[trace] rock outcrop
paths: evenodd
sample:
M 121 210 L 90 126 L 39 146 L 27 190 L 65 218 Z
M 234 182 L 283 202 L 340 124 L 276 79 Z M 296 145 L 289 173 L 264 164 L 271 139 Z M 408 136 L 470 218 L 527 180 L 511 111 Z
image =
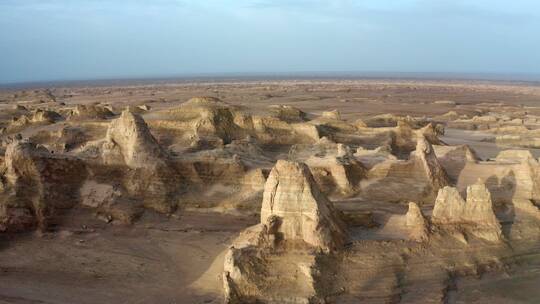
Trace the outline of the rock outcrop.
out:
M 462 170 L 467 164 L 479 162 L 480 158 L 477 156 L 476 152 L 466 145 L 452 146 L 434 145 L 433 147 L 439 162 L 446 172 L 449 178 L 452 182 L 456 183 Z
M 322 138 L 314 144 L 306 145 L 293 145 L 289 151 L 289 159 L 294 161 L 303 162 L 308 165 L 319 187 L 326 195 L 349 196 L 355 193 L 358 189 L 360 181 L 366 174 L 366 169 L 360 162 L 356 160 L 349 147 L 343 144 L 338 144 L 331 141 L 326 138 Z
M 438 190 L 443 187 L 449 184 L 449 180 L 445 171 L 438 161 L 432 146 L 424 137 L 420 137 L 417 142 L 416 149 L 410 156 L 408 160 L 388 159 L 377 164 L 372 167 L 367 174 L 368 180 L 362 181 L 362 196 L 366 199 L 372 199 L 381 201 L 400 202 L 414 201 L 420 203 L 432 203 L 435 199 Z
M 467 195 L 466 200 L 463 199 L 456 188 L 450 187 L 445 187 L 440 190 L 436 200 L 431 219 L 434 224 L 441 225 L 461 225 L 465 227 L 469 227 L 468 231 L 472 234 L 490 241 L 499 241 L 502 237 L 501 226 L 494 212 L 490 193 L 484 184 L 480 181 L 467 187 Z
M 104 161 L 111 164 L 118 160 L 117 156 L 121 156 L 123 162 L 131 168 L 142 168 L 150 166 L 156 166 L 164 163 L 165 153 L 150 132 L 147 125 L 140 115 L 134 114 L 128 110 L 124 110 L 120 117 L 111 122 L 106 137 L 107 145 L 104 154 Z M 109 155 L 114 156 L 109 159 Z
M 333 110 L 331 111 L 323 111 L 321 115 L 324 118 L 336 120 L 341 120 L 341 115 L 339 111 L 337 110 Z
M 109 109 L 103 106 L 99 105 L 77 105 L 68 115 L 68 119 L 73 120 L 84 120 L 82 119 L 91 120 L 102 120 L 111 118 L 115 115 Z
M 46 149 L 29 142 L 25 142 L 16 140 L 7 146 L 5 157 L 6 172 L 4 177 L 6 184 L 4 188 L 3 199 L 0 203 L 0 222 L 1 230 L 14 231 L 29 230 L 37 227 L 42 230 L 47 230 L 48 222 L 55 209 L 69 208 L 74 206 L 77 202 L 77 190 L 86 175 L 86 168 L 79 159 L 56 156 L 52 154 Z
M 54 111 L 43 109 L 37 109 L 28 114 L 22 115 L 19 117 L 14 117 L 10 123 L 7 128 L 7 132 L 17 132 L 23 129 L 29 125 L 37 124 L 41 125 L 46 124 L 50 124 L 54 123 L 63 119 L 61 115 Z
M 343 223 L 331 203 L 318 189 L 311 173 L 305 164 L 279 160 L 271 172 L 265 185 L 261 213 L 261 222 L 266 223 L 270 217 L 277 217 L 279 224 L 276 232 L 283 240 L 302 241 L 312 246 L 327 249 L 339 248 L 346 242 L 347 236 Z
M 225 143 L 229 143 L 234 139 L 242 139 L 247 133 L 234 122 L 234 108 L 217 98 L 211 97 L 195 97 L 182 104 L 180 108 L 170 110 L 174 117 L 190 123 L 186 125 L 191 128 L 196 135 L 200 137 L 207 137 L 209 138 L 216 137 L 220 139 Z
M 284 121 L 291 122 L 301 122 L 306 120 L 306 113 L 295 107 L 287 105 L 273 105 L 269 107 L 272 114 L 273 114 L 278 118 Z
M 445 171 L 439 162 L 431 144 L 427 141 L 425 137 L 420 137 L 417 141 L 416 149 L 411 155 L 417 165 L 421 167 L 425 176 L 433 187 L 433 191 L 437 191 L 441 188 L 449 184 L 449 180 L 447 175 Z
M 103 164 L 110 166 L 126 166 L 131 170 L 126 170 L 123 179 L 123 185 L 131 196 L 142 198 L 146 207 L 153 208 L 160 212 L 171 212 L 174 208 L 173 196 L 176 191 L 180 181 L 180 177 L 169 161 L 166 153 L 152 135 L 142 117 L 125 109 L 120 117 L 112 121 L 108 130 L 106 140 L 103 146 L 102 154 Z
M 428 238 L 429 228 L 429 224 L 423 214 L 421 210 L 416 203 L 410 202 L 408 207 L 408 211 L 406 215 L 406 225 L 409 230 L 409 239 L 414 241 L 421 242 L 426 241 Z
M 261 301 L 267 303 L 308 303 L 319 298 L 317 278 L 318 261 L 327 251 L 341 248 L 347 240 L 347 233 L 344 224 L 331 204 L 319 190 L 307 166 L 301 163 L 279 160 L 271 172 L 265 185 L 261 213 L 261 223 L 251 227 L 242 232 L 225 254 L 223 280 L 226 303 L 255 303 Z M 290 277 L 291 271 L 297 274 Z M 313 252 L 319 252 L 316 256 Z M 288 286 L 283 288 L 276 286 Z M 293 290 L 294 296 L 290 295 Z
M 532 155 L 530 151 L 526 150 L 506 150 L 501 152 L 496 156 L 496 161 L 510 164 L 510 168 L 511 172 L 506 179 L 510 185 L 512 194 L 512 199 L 525 199 L 539 201 L 540 199 L 540 163 Z

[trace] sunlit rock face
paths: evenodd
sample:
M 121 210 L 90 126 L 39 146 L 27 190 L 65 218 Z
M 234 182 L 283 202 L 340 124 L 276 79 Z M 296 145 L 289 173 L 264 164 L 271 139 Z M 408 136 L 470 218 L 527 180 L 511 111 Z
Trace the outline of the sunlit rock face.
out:
M 501 226 L 494 212 L 490 193 L 484 184 L 480 181 L 467 187 L 467 195 L 466 200 L 463 199 L 456 188 L 450 187 L 445 187 L 440 190 L 436 200 L 431 219 L 433 223 L 440 225 L 463 225 L 472 227 L 469 232 L 491 241 L 499 241 L 502 237 Z
M 329 249 L 342 246 L 347 238 L 344 225 L 329 201 L 318 189 L 311 173 L 306 165 L 298 163 L 280 160 L 272 170 L 265 185 L 261 213 L 261 222 L 265 224 L 270 216 L 276 216 L 280 222 L 276 232 L 285 240 L 301 240 L 313 246 Z
M 406 225 L 409 230 L 409 238 L 414 241 L 421 242 L 425 241 L 429 238 L 428 233 L 429 233 L 428 228 L 428 222 L 424 216 L 422 212 L 416 203 L 410 202 L 408 207 L 408 211 L 406 215 Z

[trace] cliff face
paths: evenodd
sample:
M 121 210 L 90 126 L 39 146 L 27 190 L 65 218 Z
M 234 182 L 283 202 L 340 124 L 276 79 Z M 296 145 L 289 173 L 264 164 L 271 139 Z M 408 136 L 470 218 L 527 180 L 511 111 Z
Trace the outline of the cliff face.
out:
M 16 140 L 8 145 L 5 155 L 5 164 L 6 168 L 3 198 L 0 202 L 0 230 L 15 231 L 29 230 L 37 227 L 42 230 L 47 229 L 49 219 L 53 214 L 54 209 L 72 208 L 77 202 L 76 193 L 86 175 L 86 169 L 84 164 L 76 158 L 54 156 L 46 149 L 31 143 Z

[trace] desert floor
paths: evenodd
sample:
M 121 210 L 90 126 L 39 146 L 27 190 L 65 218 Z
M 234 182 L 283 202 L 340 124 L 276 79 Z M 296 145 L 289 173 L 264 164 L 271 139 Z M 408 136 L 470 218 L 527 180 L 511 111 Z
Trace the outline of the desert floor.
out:
M 75 208 L 56 215 L 55 228 L 48 232 L 12 233 L 0 234 L 0 303 L 222 303 L 223 284 L 221 276 L 225 251 L 240 231 L 259 222 L 257 213 L 228 213 L 180 208 L 171 215 L 167 216 L 148 211 L 134 224 L 126 226 L 109 224 L 89 215 L 90 211 L 84 208 Z M 300 80 L 188 82 L 177 83 L 171 82 L 113 86 L 69 85 L 54 88 L 56 102 L 66 105 L 104 103 L 120 108 L 130 105 L 150 104 L 151 110 L 142 117 L 151 121 L 153 112 L 177 106 L 194 96 L 214 96 L 230 104 L 244 107 L 248 111 L 255 114 L 264 112 L 269 105 L 282 104 L 294 106 L 315 117 L 325 111 L 337 109 L 345 121 L 387 113 L 420 117 L 441 115 L 455 109 L 455 104 L 434 101 L 455 101 L 462 113 L 472 113 L 479 107 L 500 104 L 526 108 L 530 114 L 540 115 L 540 85 L 527 83 L 511 83 L 476 81 L 398 80 L 375 80 Z M 521 260 L 523 265 L 514 265 L 505 272 L 456 279 L 453 290 L 449 292 L 445 303 L 540 303 L 540 249 Z M 486 139 L 491 135 L 464 130 L 447 128 L 442 140 L 451 145 L 468 144 L 483 159 L 493 158 L 503 148 Z M 1 111 L 12 107 L 10 96 L 23 89 L 7 89 L 0 90 L 0 118 L 9 119 Z M 392 238 L 397 229 L 388 234 L 383 227 L 373 231 L 356 233 L 357 238 Z M 392 209 L 397 213 L 406 213 L 404 206 L 378 206 L 382 210 Z M 540 157 L 540 149 L 529 149 L 535 157 Z M 333 200 L 336 206 L 347 204 L 346 200 Z M 38 126 L 43 130 L 55 126 Z

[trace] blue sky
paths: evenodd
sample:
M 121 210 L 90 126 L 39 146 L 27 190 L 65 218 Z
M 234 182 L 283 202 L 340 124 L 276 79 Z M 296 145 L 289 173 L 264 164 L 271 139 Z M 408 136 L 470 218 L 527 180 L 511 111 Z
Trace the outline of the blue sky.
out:
M 0 0 L 0 83 L 55 80 L 117 78 L 161 77 L 193 74 L 328 71 L 433 72 L 474 73 L 540 73 L 540 1 L 532 0 L 501 1 L 497 0 L 332 0 L 328 1 L 312 0 L 220 0 Z

